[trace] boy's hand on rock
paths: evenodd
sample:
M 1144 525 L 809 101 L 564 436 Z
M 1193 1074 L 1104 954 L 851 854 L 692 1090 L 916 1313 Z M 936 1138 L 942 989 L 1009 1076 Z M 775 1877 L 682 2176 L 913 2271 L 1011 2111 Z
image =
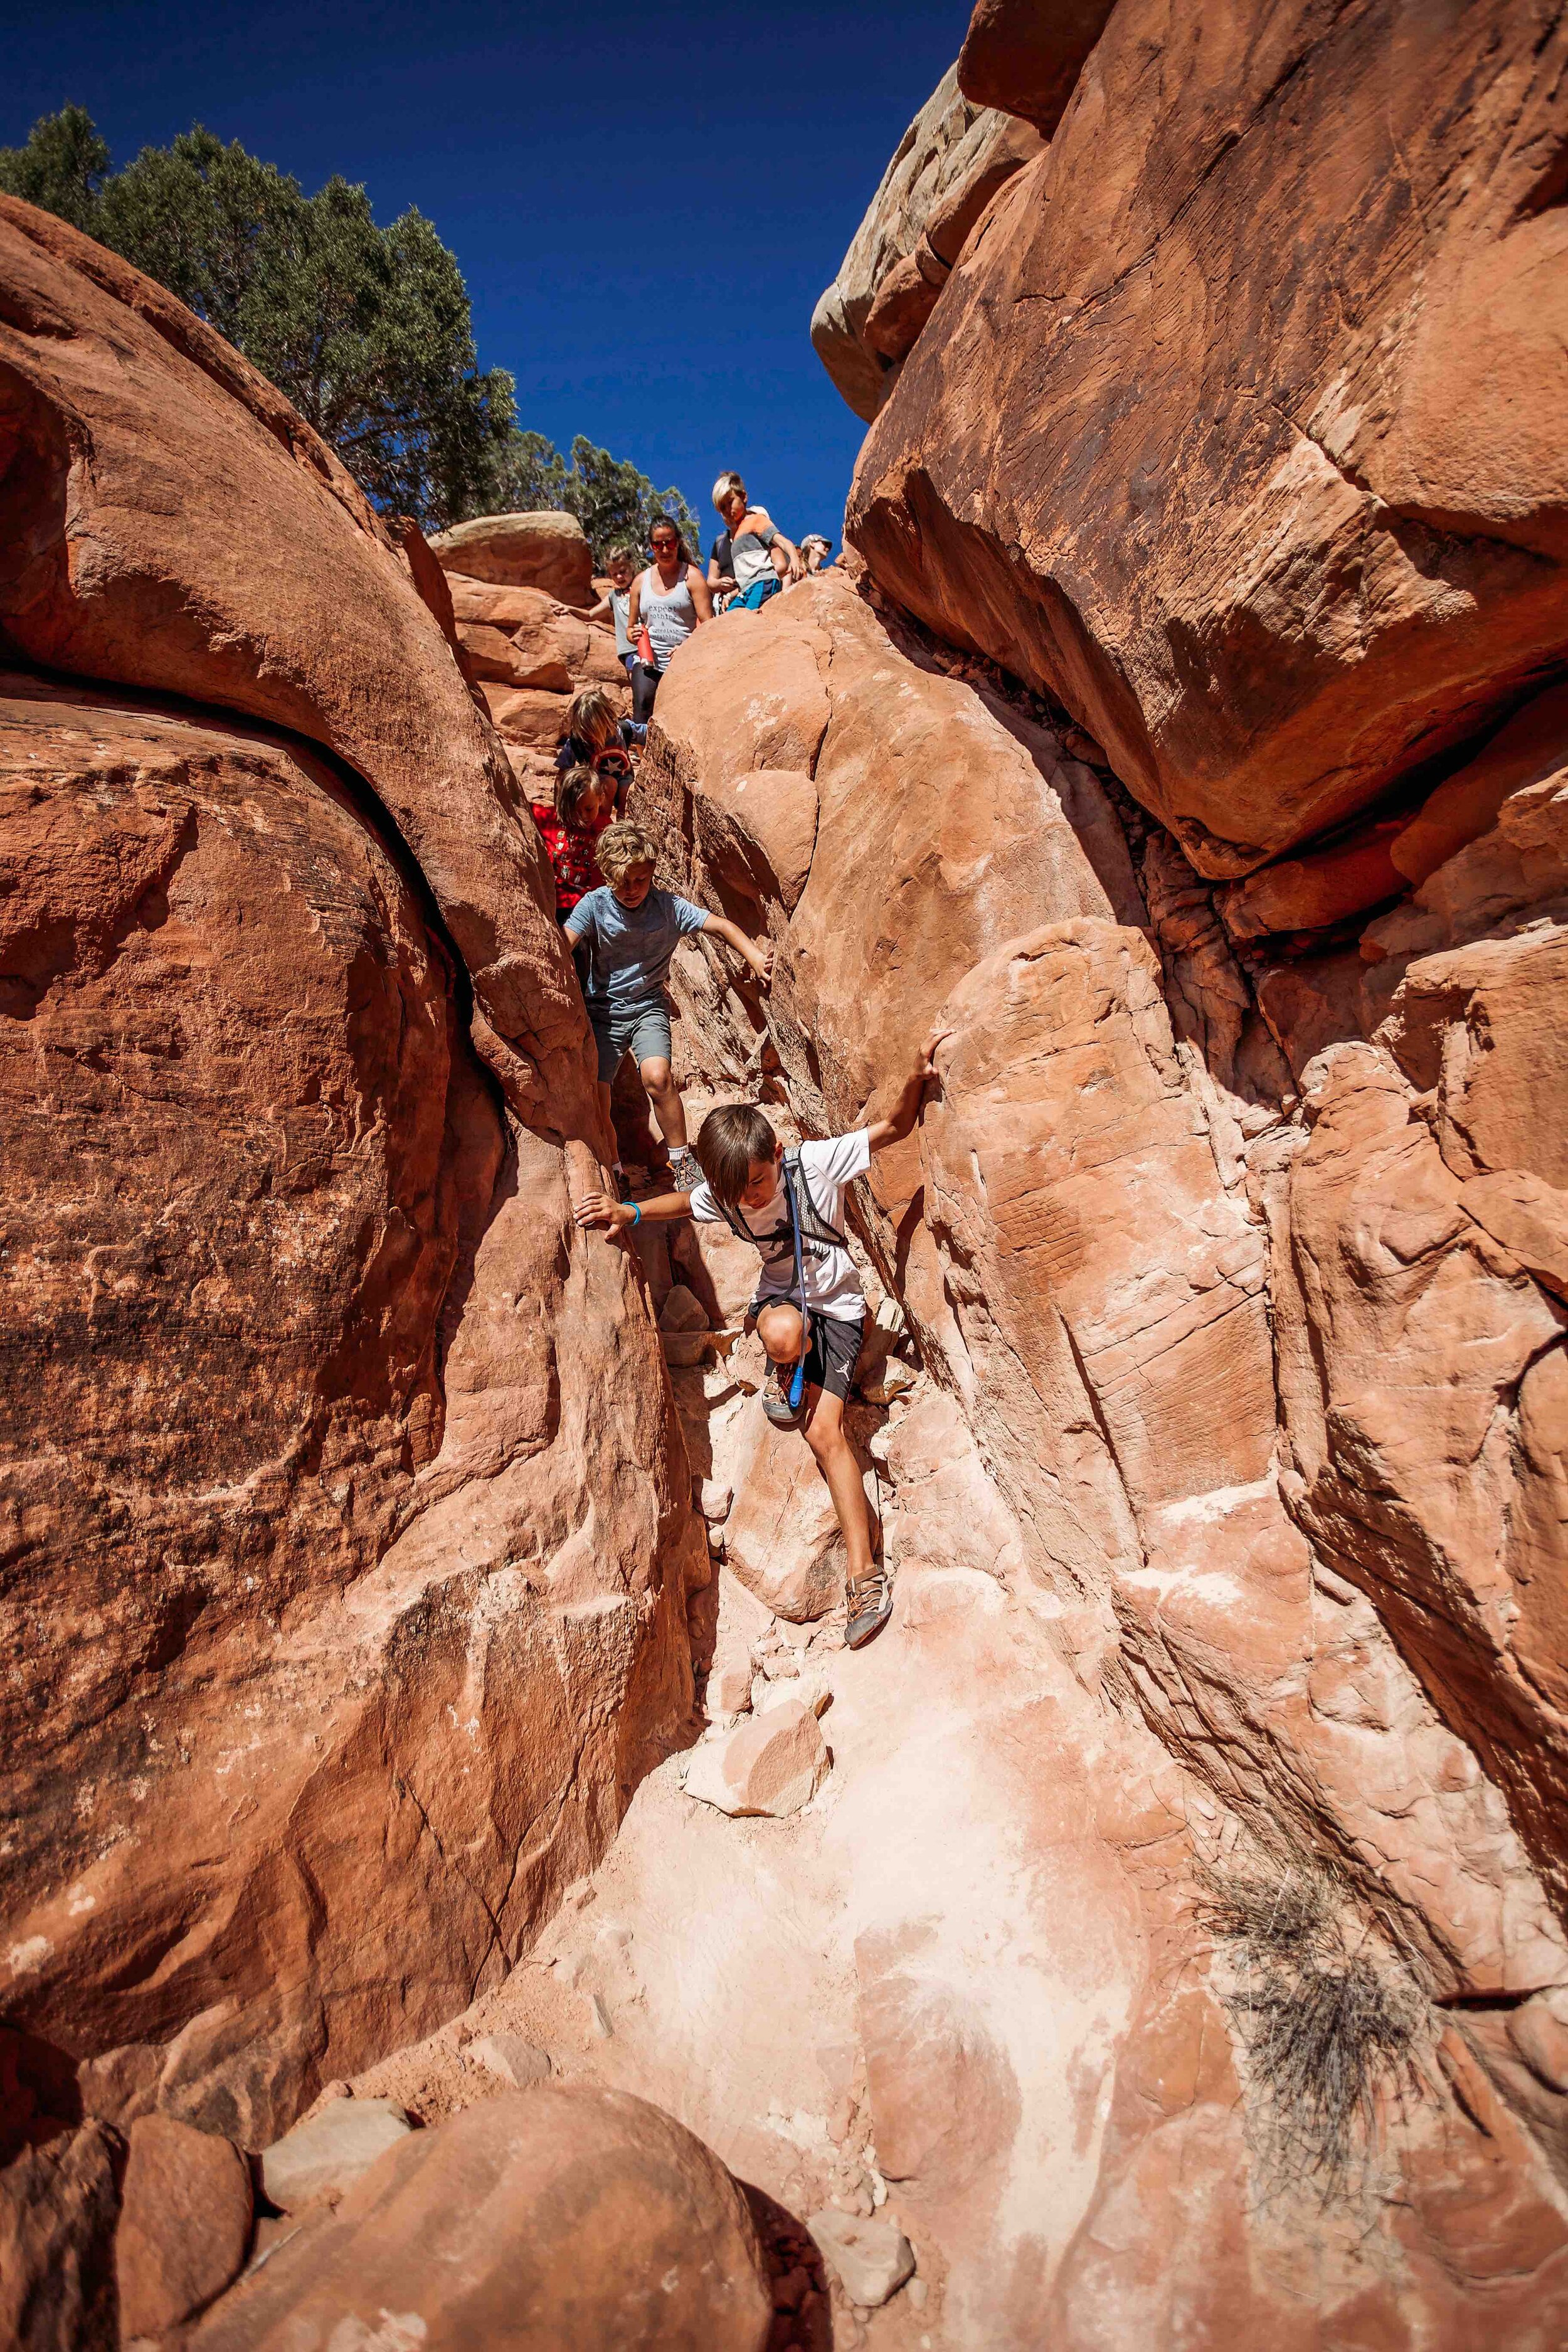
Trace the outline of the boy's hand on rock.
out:
M 616 1230 L 633 1222 L 633 1213 L 628 1205 L 616 1201 L 602 1191 L 588 1192 L 574 1206 L 574 1213 L 575 1223 L 582 1228 L 601 1227 Z
M 935 1066 L 935 1056 L 940 1048 L 954 1033 L 952 1027 L 932 1030 L 920 1049 L 920 1077 L 926 1082 L 938 1081 L 940 1076 Z
M 757 961 L 755 968 L 759 979 L 764 987 L 770 986 L 773 973 L 775 956 L 775 949 L 772 940 L 757 944 Z

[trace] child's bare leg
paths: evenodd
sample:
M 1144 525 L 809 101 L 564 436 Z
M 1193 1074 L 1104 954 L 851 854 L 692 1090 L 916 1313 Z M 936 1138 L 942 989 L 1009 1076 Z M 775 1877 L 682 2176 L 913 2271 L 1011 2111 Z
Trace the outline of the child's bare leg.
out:
M 793 1364 L 801 1355 L 805 1340 L 805 1329 L 799 1309 L 785 1304 L 776 1304 L 763 1307 L 757 1317 L 755 1328 L 772 1362 L 784 1365 Z
M 611 1139 L 611 1148 L 615 1164 L 619 1167 L 619 1145 L 616 1134 L 611 1108 L 612 1085 L 600 1080 L 597 1088 L 605 1130 L 608 1133 Z
M 847 1581 L 852 1584 L 870 1572 L 873 1563 L 869 1515 L 860 1470 L 843 1427 L 843 1400 L 826 1391 L 815 1391 L 805 1432 L 805 1439 L 828 1486 L 846 1547 Z
M 683 1105 L 679 1090 L 674 1083 L 669 1062 L 662 1058 L 650 1058 L 640 1062 L 641 1077 L 652 1102 L 658 1124 L 667 1144 L 673 1150 L 684 1150 L 688 1140 Z

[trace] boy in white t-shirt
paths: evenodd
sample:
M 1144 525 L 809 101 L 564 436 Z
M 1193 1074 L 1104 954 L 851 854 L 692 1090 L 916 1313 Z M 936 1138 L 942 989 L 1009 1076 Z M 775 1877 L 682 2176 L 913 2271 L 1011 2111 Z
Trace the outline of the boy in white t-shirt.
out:
M 844 1430 L 843 1416 L 864 1329 L 865 1300 L 858 1273 L 844 1244 L 841 1223 L 846 1189 L 868 1169 L 871 1154 L 908 1137 L 919 1119 L 944 1032 L 935 1032 L 924 1044 L 890 1116 L 845 1136 L 802 1144 L 790 1168 L 797 1219 L 792 1223 L 785 1191 L 784 1150 L 762 1109 L 744 1104 L 721 1106 L 707 1114 L 694 1147 L 705 1178 L 690 1192 L 661 1195 L 639 1203 L 615 1202 L 600 1192 L 588 1194 L 574 1210 L 579 1225 L 622 1229 L 643 1220 L 725 1222 L 759 1248 L 763 1270 L 746 1319 L 754 1320 L 771 1364 L 762 1406 L 775 1425 L 801 1428 L 829 1487 L 846 1545 L 849 1646 L 859 1647 L 885 1624 L 891 1610 L 890 1579 L 873 1557 L 870 1523 L 860 1471 Z M 791 1381 L 804 1352 L 805 1387 L 798 1412 L 788 1402 Z M 800 1272 L 796 1276 L 795 1223 L 799 1226 Z

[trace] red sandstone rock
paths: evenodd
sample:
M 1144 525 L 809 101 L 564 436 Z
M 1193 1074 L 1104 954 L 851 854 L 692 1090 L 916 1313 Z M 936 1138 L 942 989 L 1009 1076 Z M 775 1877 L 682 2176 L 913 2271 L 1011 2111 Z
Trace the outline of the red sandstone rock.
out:
M 874 416 L 896 378 L 897 367 L 921 333 L 952 267 L 997 190 L 1040 149 L 1036 131 L 971 103 L 960 91 L 951 68 L 905 134 L 834 280 L 817 301 L 811 326 L 813 344 L 845 401 L 863 418 Z
M 1400 0 L 1328 18 L 1300 4 L 1260 21 L 1245 5 L 1173 15 L 1157 0 L 1121 0 L 1048 150 L 1008 182 L 967 248 L 861 452 L 846 530 L 882 589 L 955 644 L 973 646 L 1064 701 L 1205 875 L 1239 876 L 1366 804 L 1405 769 L 1468 734 L 1568 651 L 1562 309 L 1568 224 L 1543 162 L 1562 140 L 1553 32 L 1540 11 L 1498 0 L 1416 41 Z M 1299 298 L 1279 309 L 1279 254 L 1288 249 Z
M 783 1817 L 796 1813 L 811 1800 L 826 1776 L 832 1759 L 812 1708 L 790 1696 L 742 1724 L 721 1740 L 706 1743 L 694 1753 L 685 1781 L 686 1793 L 730 1814 Z
M 326 2227 L 277 2251 L 266 2268 L 219 2305 L 191 2340 L 203 2352 L 321 2352 L 398 2329 L 398 2342 L 443 2352 L 482 2344 L 500 2352 L 607 2352 L 607 2347 L 647 2347 L 647 2352 L 763 2352 L 772 2319 L 772 2299 L 754 2228 L 742 2191 L 714 2155 L 672 2118 L 636 2097 L 543 2084 L 486 2102 L 434 2130 L 416 2135 L 366 2174 Z
M 1458 1196 L 1461 1207 L 1530 1272 L 1532 1277 L 1561 1297 L 1568 1297 L 1568 1194 L 1520 1170 L 1511 1169 L 1500 1173 L 1477 1177 L 1461 1185 Z
M 1247 940 L 1275 934 L 1327 928 L 1369 910 L 1401 894 L 1406 878 L 1394 861 L 1392 851 L 1403 822 L 1392 819 L 1360 830 L 1342 843 L 1312 855 L 1270 866 L 1216 896 L 1221 917 L 1233 938 Z
M 50 215 L 0 198 L 0 275 L 7 298 L 0 350 L 13 384 L 0 416 L 0 455 L 11 458 L 0 495 L 0 630 L 13 651 L 54 668 L 239 710 L 318 742 L 361 778 L 419 865 L 475 986 L 479 1048 L 524 1113 L 584 1137 L 596 1131 L 581 1003 L 558 935 L 546 861 L 504 756 L 472 705 L 441 630 L 348 473 L 258 373 L 160 288 Z
M 1559 687 L 1531 699 L 1515 718 L 1497 732 L 1476 758 L 1436 788 L 1416 815 L 1403 826 L 1391 845 L 1392 861 L 1401 874 L 1418 885 L 1425 882 L 1458 852 L 1489 831 L 1498 821 L 1504 803 L 1525 789 L 1561 782 L 1568 773 L 1568 687 Z
M 97 2070 L 94 2093 L 116 2116 L 154 2103 L 259 2146 L 287 2126 L 319 2080 L 449 2014 L 498 1949 L 582 1870 L 612 1825 L 644 1740 L 685 1706 L 684 1583 L 702 1551 L 655 1340 L 623 1258 L 574 1239 L 560 1150 L 507 1127 L 461 1036 L 449 961 L 416 897 L 332 770 L 297 740 L 26 680 L 5 704 L 5 989 L 0 1087 L 9 1184 L 6 1504 L 18 1528 L 5 1594 L 16 1673 L 5 1699 L 8 2010 Z M 469 1617 L 481 1586 L 491 1595 L 479 1671 Z M 558 1650 L 546 1626 L 584 1622 L 595 1630 Z M 582 1533 L 585 1479 L 599 1491 L 592 1543 Z M 127 1969 L 127 1950 L 179 1954 L 159 1968 Z M 614 1417 L 591 1402 L 602 1376 L 617 1398 Z
M 738 1497 L 725 1526 L 726 1559 L 733 1573 L 772 1611 L 794 1622 L 808 1622 L 825 1615 L 843 1599 L 845 1570 L 843 1544 L 829 1493 L 813 1458 L 796 1433 L 774 1432 L 753 1404 L 751 1449 L 742 1458 Z
M 959 87 L 973 102 L 1020 116 L 1049 139 L 1058 127 L 1083 66 L 1111 14 L 1114 0 L 1069 0 L 1045 8 L 1037 0 L 977 0 L 956 68 Z
M 531 588 L 567 605 L 584 609 L 595 603 L 592 555 L 578 519 L 564 512 L 542 511 L 486 516 L 459 523 L 435 536 L 429 544 L 445 570 L 505 588 Z
M 918 1154 L 891 1153 L 874 1169 L 865 1229 L 897 1276 L 927 1361 L 937 1360 L 985 1447 L 1010 1532 L 992 1544 L 1079 1601 L 1063 1612 L 1084 1673 L 1100 1672 L 1110 1606 L 1144 1708 L 1174 1750 L 1275 1804 L 1283 1778 L 1318 1832 L 1383 1857 L 1375 1899 L 1394 1901 L 1425 1944 L 1436 1979 L 1471 1995 L 1554 1981 L 1566 1955 L 1528 1860 L 1469 1752 L 1437 1719 L 1374 1613 L 1289 1525 L 1270 1473 L 1277 1414 L 1258 1192 L 1280 1181 L 1264 1152 L 1293 1143 L 1268 1109 L 1228 1094 L 1246 1064 L 1247 987 L 1219 936 L 1207 894 L 1185 863 L 1186 895 L 1157 873 L 1161 943 L 1206 1003 L 1222 983 L 1237 995 L 1231 1029 L 1184 1019 L 1173 1036 L 1156 963 L 1139 935 L 1103 920 L 1067 920 L 982 962 L 929 1017 L 958 1023 Z M 757 628 L 749 668 L 712 667 L 700 702 L 671 687 L 645 778 L 658 796 L 679 775 L 694 875 L 722 899 L 723 887 L 701 854 L 703 797 L 754 757 L 765 726 L 791 766 L 806 751 L 824 810 L 805 893 L 781 940 L 781 983 L 767 1012 L 784 1083 L 815 1128 L 850 1124 L 894 1055 L 879 1008 L 909 1003 L 890 985 L 866 986 L 854 1032 L 834 1027 L 837 997 L 808 918 L 819 886 L 856 919 L 866 895 L 864 863 L 833 845 L 824 770 L 850 736 L 861 686 L 846 606 L 816 607 L 822 644 L 808 668 L 799 630 Z M 952 803 L 915 806 L 899 739 L 931 691 L 881 654 L 882 738 L 854 773 L 857 839 L 895 840 L 901 821 L 930 859 Z M 991 909 L 943 861 L 941 898 L 911 889 L 879 928 L 900 941 L 900 982 L 973 939 Z M 743 1023 L 731 1001 L 693 977 L 687 998 L 699 1067 L 745 1061 Z M 1315 1010 L 1272 1008 L 1301 1070 L 1310 1058 L 1308 1020 L 1334 1035 L 1362 1027 L 1358 960 Z M 1008 798 L 1006 753 L 977 749 L 964 807 L 971 826 Z M 962 1531 L 925 1505 L 913 1534 L 921 1550 L 958 1543 Z M 1542 1043 L 1540 1087 L 1491 1089 L 1487 1104 L 1545 1102 L 1553 1046 Z M 1548 857 L 1545 819 L 1531 815 L 1532 857 Z M 1087 857 L 1078 866 L 1080 908 L 1094 883 Z M 1485 1052 L 1468 1083 L 1487 1087 Z M 734 1513 L 750 1507 L 742 1472 Z M 1507 953 L 1543 957 L 1527 940 Z
M 0 2173 L 0 2341 L 23 2352 L 118 2352 L 112 2239 L 119 2200 L 115 2179 L 118 2143 L 101 2125 L 90 2122 L 41 2147 L 26 2148 Z
M 1143 913 L 1123 842 L 1092 775 L 1074 762 L 1058 762 L 1047 740 L 1013 710 L 903 656 L 847 581 L 830 576 L 775 603 L 752 623 L 699 632 L 663 688 L 638 791 L 665 814 L 674 839 L 694 832 L 698 882 L 706 888 L 707 803 L 748 807 L 763 803 L 766 771 L 784 771 L 788 807 L 798 802 L 800 775 L 812 776 L 819 810 L 808 879 L 788 919 L 788 943 L 768 1002 L 770 1032 L 805 1086 L 795 1101 L 814 1119 L 847 1124 L 904 1063 L 963 971 L 1021 928 L 1082 910 L 1138 921 Z M 712 871 L 713 898 L 749 928 L 759 920 L 756 898 L 729 889 L 723 847 Z M 808 1077 L 803 1041 L 811 1037 L 823 1078 Z M 695 793 L 693 821 L 686 816 L 687 786 Z
M 160 2336 L 193 2318 L 235 2279 L 245 2259 L 250 2238 L 253 2200 L 249 2169 L 242 2154 L 226 2139 L 197 2131 L 166 2116 L 142 2116 L 132 2126 L 114 2250 L 121 2338 Z

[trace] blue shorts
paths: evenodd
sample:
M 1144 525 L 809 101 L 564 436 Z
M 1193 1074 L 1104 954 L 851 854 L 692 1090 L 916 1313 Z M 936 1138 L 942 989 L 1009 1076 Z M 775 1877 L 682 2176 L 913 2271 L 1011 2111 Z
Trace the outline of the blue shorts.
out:
M 731 598 L 725 611 L 746 610 L 755 612 L 772 596 L 781 592 L 783 584 L 777 574 L 773 573 L 767 578 L 754 582 L 749 588 Z
M 650 1059 L 670 1060 L 672 1049 L 671 1025 L 668 1008 L 663 1003 L 645 1001 L 624 1006 L 590 1004 L 589 1012 L 598 1054 L 598 1076 L 601 1083 L 612 1084 L 625 1053 L 630 1048 L 638 1064 Z

